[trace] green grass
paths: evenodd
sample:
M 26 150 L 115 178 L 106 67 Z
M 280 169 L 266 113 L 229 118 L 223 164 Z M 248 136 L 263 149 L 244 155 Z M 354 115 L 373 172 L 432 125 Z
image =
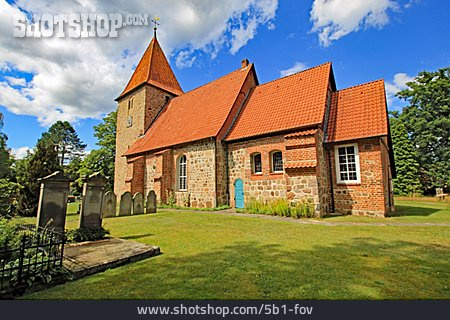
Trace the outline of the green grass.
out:
M 450 258 L 450 227 L 348 226 L 323 226 L 262 219 L 250 215 L 245 217 L 186 211 L 167 211 L 154 214 L 104 219 L 104 227 L 110 230 L 112 236 L 160 246 L 162 255 L 134 263 L 23 297 L 27 299 L 450 299 Z M 422 207 L 413 205 L 411 210 L 428 212 L 430 204 L 426 204 Z M 75 228 L 77 222 L 68 215 L 68 227 Z M 444 213 L 438 214 L 439 206 L 434 214 L 449 216 Z
M 422 223 L 432 222 L 437 223 L 444 223 L 442 222 L 450 223 L 450 203 L 443 201 L 436 201 L 432 199 L 423 198 L 415 200 L 402 200 L 396 199 L 394 203 L 395 205 L 395 216 L 386 218 L 380 217 L 375 217 L 345 216 L 330 217 L 324 218 L 325 221 L 330 222 L 386 222 L 384 223 L 395 222 Z

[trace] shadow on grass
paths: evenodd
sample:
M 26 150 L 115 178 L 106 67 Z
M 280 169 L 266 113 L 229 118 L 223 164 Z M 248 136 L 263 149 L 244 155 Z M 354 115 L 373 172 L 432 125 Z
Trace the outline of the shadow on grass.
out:
M 129 240 L 133 240 L 149 237 L 154 236 L 154 234 L 149 233 L 147 234 L 141 234 L 135 235 L 123 236 L 119 237 L 122 239 Z
M 73 299 L 87 297 L 95 299 L 450 299 L 450 292 L 448 286 L 450 275 L 448 267 L 449 255 L 448 247 L 437 245 L 424 245 L 411 242 L 382 240 L 371 238 L 354 238 L 350 240 L 327 246 L 321 245 L 299 250 L 289 250 L 277 244 L 261 244 L 255 241 L 237 242 L 224 247 L 192 255 L 181 253 L 168 252 L 164 255 L 132 264 L 62 286 L 56 287 L 42 294 L 37 294 L 29 298 Z
M 395 208 L 395 212 L 391 215 L 392 217 L 405 216 L 429 216 L 439 211 L 440 210 L 432 208 L 426 207 L 408 206 L 406 205 L 396 205 Z

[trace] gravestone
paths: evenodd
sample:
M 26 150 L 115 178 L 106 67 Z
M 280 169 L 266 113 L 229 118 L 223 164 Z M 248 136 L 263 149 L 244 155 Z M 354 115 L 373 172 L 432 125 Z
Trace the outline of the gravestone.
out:
M 101 173 L 97 172 L 89 176 L 85 176 L 84 181 L 81 206 L 79 224 L 79 228 L 96 229 L 101 228 L 102 224 L 102 209 L 104 194 L 104 187 L 107 181 L 107 180 Z
M 119 216 L 126 216 L 131 215 L 132 201 L 132 196 L 130 192 L 127 192 L 123 193 L 120 200 L 119 209 Z
M 116 204 L 117 200 L 116 196 L 113 191 L 109 191 L 105 193 L 103 201 L 102 212 L 102 218 L 113 217 L 117 216 L 116 215 Z
M 65 228 L 65 224 L 67 207 L 67 203 L 70 187 L 70 182 L 74 181 L 63 175 L 62 171 L 57 171 L 52 174 L 43 178 L 37 180 L 41 182 L 39 200 L 38 204 L 37 223 L 36 223 L 38 227 L 43 227 L 60 232 L 63 232 Z
M 144 213 L 144 199 L 142 194 L 138 192 L 133 196 L 133 215 L 145 214 Z
M 150 190 L 147 195 L 146 204 L 146 213 L 155 213 L 156 211 L 156 194 L 154 190 Z

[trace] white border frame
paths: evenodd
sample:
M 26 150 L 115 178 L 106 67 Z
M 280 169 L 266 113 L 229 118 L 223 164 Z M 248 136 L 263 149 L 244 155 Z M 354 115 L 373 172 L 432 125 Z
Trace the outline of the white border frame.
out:
M 350 143 L 348 144 L 336 145 L 334 146 L 335 156 L 335 164 L 336 178 L 337 184 L 361 184 L 361 173 L 360 166 L 359 151 L 358 144 L 356 143 Z M 352 145 L 355 149 L 355 161 L 357 177 L 357 180 L 341 180 L 340 175 L 340 171 L 339 158 L 338 149 L 344 147 L 348 147 Z

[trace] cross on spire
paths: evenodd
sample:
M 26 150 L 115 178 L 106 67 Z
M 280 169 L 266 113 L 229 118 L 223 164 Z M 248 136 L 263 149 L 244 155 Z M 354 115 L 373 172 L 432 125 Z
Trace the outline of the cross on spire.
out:
M 154 35 L 155 39 L 156 37 L 157 26 L 159 25 L 158 21 L 161 19 L 159 17 L 155 17 L 151 20 L 154 24 Z

